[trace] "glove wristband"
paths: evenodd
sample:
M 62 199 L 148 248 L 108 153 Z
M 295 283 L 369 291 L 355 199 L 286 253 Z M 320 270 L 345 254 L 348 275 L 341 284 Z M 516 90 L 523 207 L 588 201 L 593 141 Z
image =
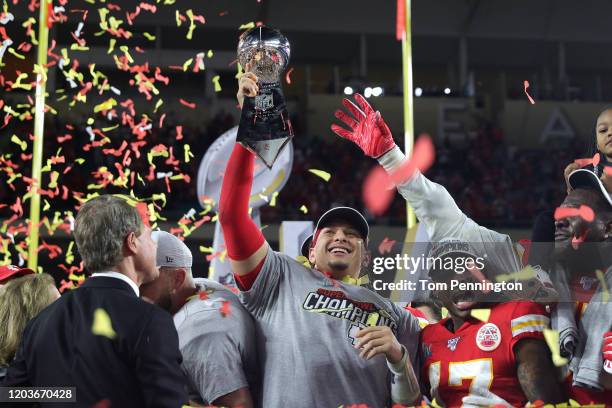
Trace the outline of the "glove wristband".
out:
M 385 153 L 377 159 L 380 165 L 389 173 L 398 168 L 406 159 L 406 157 L 399 147 L 395 144 L 394 147 Z

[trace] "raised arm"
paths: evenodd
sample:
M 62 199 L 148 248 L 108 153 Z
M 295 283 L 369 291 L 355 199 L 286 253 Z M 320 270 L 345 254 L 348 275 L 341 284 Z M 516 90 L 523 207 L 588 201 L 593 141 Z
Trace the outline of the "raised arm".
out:
M 234 148 L 226 169 L 223 181 L 219 206 L 219 218 L 223 231 L 231 267 L 241 286 L 245 289 L 250 288 L 265 259 L 269 247 L 261 232 L 249 215 L 249 202 L 253 180 L 254 160 L 254 155 L 241 145 L 237 143 Z M 257 94 L 256 76 L 250 72 L 240 78 L 239 82 L 238 101 L 241 107 L 245 95 L 249 96 Z

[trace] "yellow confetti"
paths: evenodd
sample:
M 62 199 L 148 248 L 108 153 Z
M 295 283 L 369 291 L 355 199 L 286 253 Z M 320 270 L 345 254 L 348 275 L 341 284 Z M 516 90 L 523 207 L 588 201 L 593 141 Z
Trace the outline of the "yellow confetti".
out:
M 74 256 L 72 252 L 74 241 L 70 241 L 68 248 L 66 252 L 65 260 L 68 265 L 72 264 L 72 263 L 74 260 Z
M 305 214 L 309 213 L 308 212 L 308 210 L 306 206 L 304 205 L 303 204 L 300 208 L 300 212 L 301 211 Z
M 159 108 L 163 103 L 163 99 L 160 98 L 156 103 L 154 110 L 154 113 L 156 113 Z
M 18 58 L 22 60 L 25 60 L 25 56 L 16 52 L 11 46 L 9 49 L 8 47 L 8 52 Z
M 190 20 L 190 23 L 187 35 L 186 36 L 187 39 L 190 40 L 192 39 L 193 33 L 194 30 L 196 26 L 194 20 L 194 15 L 192 10 L 190 9 L 189 8 L 186 12 L 186 13 Z
M 116 43 L 116 39 L 112 38 L 111 38 L 109 42 L 109 47 L 107 51 L 107 54 L 111 54 L 114 50 L 115 45 Z
M 50 204 L 47 199 L 44 199 L 44 202 L 43 211 L 47 211 L 50 207 Z
M 330 180 L 331 176 L 331 174 L 325 171 L 316 169 L 309 169 L 308 171 L 317 176 L 321 178 L 327 182 Z
M 181 15 L 180 13 L 177 9 L 175 12 L 175 19 L 178 27 L 180 27 L 182 23 L 181 18 L 180 19 Z
M 193 61 L 193 58 L 190 58 L 182 65 L 183 71 L 186 72 Z
M 92 332 L 94 335 L 103 336 L 113 340 L 117 335 L 112 326 L 111 320 L 109 316 L 105 310 L 101 308 L 96 308 L 94 312 L 94 317 L 92 327 Z
M 212 79 L 212 81 L 214 84 L 214 88 L 215 92 L 219 92 L 222 90 L 221 86 L 219 82 L 220 81 L 220 77 L 219 75 L 215 75 Z
M 275 191 L 272 195 L 269 206 L 271 207 L 275 207 L 276 203 L 276 199 L 279 193 L 277 192 L 279 191 Z
M 471 313 L 471 316 L 484 322 L 487 322 L 489 319 L 491 311 L 490 309 L 472 309 L 470 313 Z
M 551 351 L 552 355 L 553 364 L 558 367 L 568 364 L 568 360 L 560 355 L 559 336 L 559 332 L 555 330 L 549 329 L 544 329 L 544 332 L 543 332 L 545 340 L 548 346 Z
M 580 407 L 580 404 L 576 401 L 572 399 L 569 400 L 569 405 L 573 407 Z
M 207 56 L 208 58 L 212 58 L 213 54 L 213 50 L 208 50 L 207 52 Z
M 112 109 L 113 107 L 117 105 L 117 101 L 113 98 L 109 98 L 109 99 L 99 104 L 94 107 L 94 113 L 97 113 L 103 111 Z
M 157 37 L 147 32 L 144 32 L 143 34 L 145 38 L 146 38 L 151 41 L 154 41 L 156 38 Z
M 256 26 L 254 22 L 248 22 L 250 23 L 242 24 L 239 28 L 239 30 L 245 30 L 253 28 Z
M 447 317 L 448 317 L 449 313 L 448 314 L 448 309 L 444 307 L 442 307 L 441 310 L 441 316 L 443 319 Z
M 496 277 L 497 282 L 509 281 L 518 280 L 528 280 L 533 278 L 537 275 L 535 271 L 530 265 L 517 272 L 506 274 L 501 274 Z
M 102 128 L 103 133 L 104 132 L 108 132 L 116 129 L 121 125 L 117 124 L 116 125 L 108 127 Z
M 57 187 L 57 183 L 59 175 L 59 172 L 55 171 L 53 171 L 50 175 L 50 180 L 49 187 L 50 189 L 54 189 Z
M 607 287 L 604 273 L 600 270 L 596 270 L 596 275 L 600 282 L 602 293 L 602 299 L 603 303 L 607 303 L 609 300 L 609 291 Z
M 432 402 L 431 401 L 431 406 L 434 408 L 442 408 L 437 402 L 435 398 L 434 398 Z
M 375 312 L 372 312 L 368 317 L 365 325 L 369 327 L 376 326 L 377 323 L 379 318 L 379 313 Z
M 185 163 L 189 163 L 190 162 L 190 158 L 194 157 L 193 153 L 191 152 L 190 147 L 188 144 L 185 144 L 184 147 L 184 161 Z
M 27 142 L 23 141 L 16 136 L 18 135 L 13 134 L 13 135 L 11 138 L 11 142 L 15 143 L 15 144 L 19 145 L 22 151 L 25 151 L 27 147 Z

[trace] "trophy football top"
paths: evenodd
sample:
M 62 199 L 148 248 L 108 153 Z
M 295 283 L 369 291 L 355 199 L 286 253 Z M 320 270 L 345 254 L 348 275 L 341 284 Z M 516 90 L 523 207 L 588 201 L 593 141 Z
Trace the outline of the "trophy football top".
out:
M 272 83 L 279 82 L 282 74 L 289 62 L 290 52 L 290 46 L 288 40 L 279 30 L 265 26 L 260 26 L 251 29 L 242 34 L 239 41 L 237 53 L 239 62 L 245 68 L 247 63 L 251 63 L 251 71 L 255 73 L 258 77 L 260 82 L 265 83 Z

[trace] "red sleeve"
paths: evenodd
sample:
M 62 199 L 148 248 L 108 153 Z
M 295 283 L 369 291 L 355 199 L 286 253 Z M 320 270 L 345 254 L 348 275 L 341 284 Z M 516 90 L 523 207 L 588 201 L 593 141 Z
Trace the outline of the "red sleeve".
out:
M 550 320 L 547 312 L 544 306 L 534 302 L 528 301 L 522 301 L 518 302 L 508 302 L 514 305 L 510 316 L 510 326 L 512 339 L 511 346 L 512 348 L 520 339 L 527 338 L 544 339 L 543 331 L 550 327 Z
M 260 230 L 250 217 L 249 212 L 249 201 L 253 181 L 254 155 L 237 143 L 233 150 L 224 175 L 219 206 L 219 219 L 223 232 L 229 258 L 236 261 L 245 260 L 254 254 L 264 244 L 264 238 Z M 256 275 L 251 278 L 244 278 L 246 283 L 251 280 L 251 285 L 242 286 L 248 290 L 254 281 L 262 266 L 258 266 L 251 272 Z

